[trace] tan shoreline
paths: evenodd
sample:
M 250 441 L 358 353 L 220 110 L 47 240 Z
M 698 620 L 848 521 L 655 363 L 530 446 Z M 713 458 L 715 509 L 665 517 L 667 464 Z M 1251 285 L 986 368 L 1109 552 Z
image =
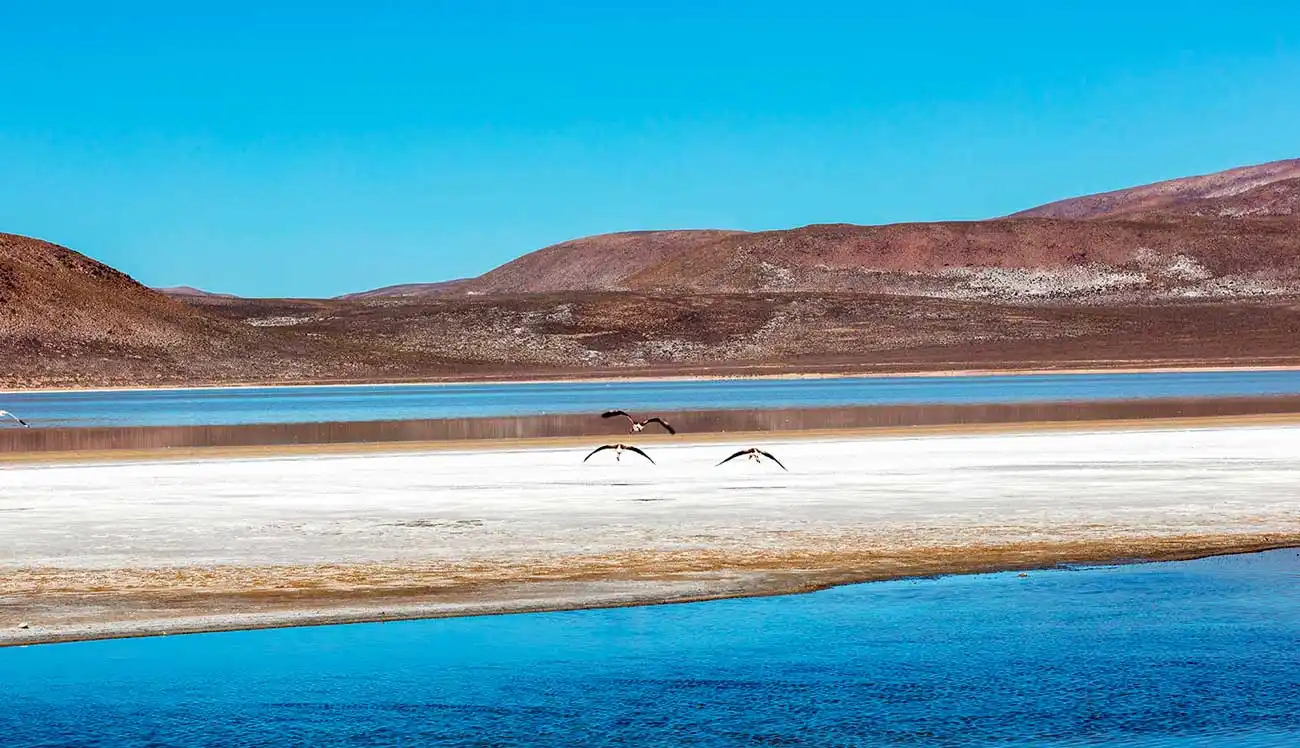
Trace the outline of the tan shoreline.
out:
M 790 370 L 773 373 L 724 373 L 712 375 L 675 375 L 670 373 L 618 376 L 600 375 L 586 376 L 570 373 L 547 377 L 474 376 L 434 378 L 415 381 L 401 380 L 347 381 L 326 380 L 283 382 L 274 381 L 197 385 L 170 385 L 131 387 L 82 387 L 0 388 L 0 396 L 18 394 L 99 393 L 153 391 L 191 391 L 272 388 L 295 389 L 329 387 L 397 387 L 547 384 L 606 383 L 649 381 L 720 381 L 737 379 L 784 380 L 811 379 L 1004 376 L 1166 373 L 1206 373 L 1272 371 L 1300 371 L 1300 364 L 1215 364 L 1175 363 L 1164 365 L 1154 361 L 1140 366 L 1127 359 L 1114 366 L 1099 365 L 1103 361 L 1088 361 L 1091 365 L 1042 368 L 984 368 L 961 366 L 945 369 L 904 369 L 889 371 L 817 371 L 817 369 L 848 368 L 855 365 L 811 367 L 811 371 Z M 752 367 L 714 367 L 726 370 L 762 370 L 783 368 L 757 365 Z M 1295 362 L 1296 356 L 1277 356 L 1280 360 Z
M 336 586 L 341 579 L 372 576 L 372 570 L 360 565 L 299 569 L 307 576 L 296 583 L 285 578 L 285 569 L 274 569 L 275 584 L 267 584 L 264 569 L 221 569 L 222 585 L 196 584 L 187 569 L 172 589 L 129 592 L 92 587 L 69 588 L 47 578 L 24 590 L 6 584 L 0 599 L 29 599 L 12 606 L 9 612 L 25 615 L 30 627 L 0 630 L 0 647 L 229 631 L 644 606 L 809 593 L 838 586 L 871 582 L 1012 571 L 1028 572 L 1062 566 L 1120 564 L 1181 560 L 1300 547 L 1300 533 L 1118 538 L 1083 542 L 1014 543 L 988 546 L 926 547 L 885 551 L 727 555 L 676 557 L 648 553 L 638 557 L 569 559 L 548 567 L 444 570 L 387 567 L 387 585 Z M 66 620 L 43 626 L 40 621 L 63 605 L 78 607 L 90 602 L 94 620 Z M 37 577 L 61 577 L 67 573 L 28 569 Z M 158 575 L 171 575 L 175 570 L 157 570 Z
M 318 444 L 283 444 L 247 446 L 85 450 L 65 452 L 0 452 L 0 466 L 91 464 L 98 463 L 244 459 L 397 454 L 427 452 L 487 452 L 505 450 L 582 448 L 594 446 L 618 437 L 595 435 L 504 439 Z M 788 442 L 840 439 L 993 435 L 997 434 L 1255 427 L 1300 424 L 1300 413 L 1267 413 L 1246 415 L 1099 420 L 983 423 L 764 431 L 662 434 L 638 434 L 636 443 L 645 445 L 730 443 L 740 441 Z

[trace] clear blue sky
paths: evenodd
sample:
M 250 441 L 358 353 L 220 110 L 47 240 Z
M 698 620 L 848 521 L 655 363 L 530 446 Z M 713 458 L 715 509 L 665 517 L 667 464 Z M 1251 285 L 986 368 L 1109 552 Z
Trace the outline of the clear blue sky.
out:
M 616 230 L 709 227 L 769 229 L 823 222 L 873 223 L 990 217 L 1062 197 L 1300 155 L 1300 3 L 1145 0 L 1074 2 L 663 1 L 615 10 L 609 2 L 243 2 L 96 2 L 0 0 L 0 230 L 55 240 L 117 267 L 150 285 L 184 284 L 252 296 L 323 296 L 385 285 L 474 275 L 551 242 Z

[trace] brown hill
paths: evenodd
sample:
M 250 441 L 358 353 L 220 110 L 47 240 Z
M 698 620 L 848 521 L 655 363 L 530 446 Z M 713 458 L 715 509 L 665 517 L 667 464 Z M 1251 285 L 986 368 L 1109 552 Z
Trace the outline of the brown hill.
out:
M 389 299 L 433 297 L 454 293 L 467 282 L 466 278 L 439 282 L 402 284 L 383 287 L 367 291 L 346 294 L 334 297 L 341 300 L 360 299 Z
M 1208 296 L 1274 295 L 1300 293 L 1300 239 L 1294 223 L 1300 212 L 1300 158 L 1057 202 L 992 221 L 865 226 L 834 224 L 764 232 L 710 230 L 629 232 L 585 237 L 540 249 L 475 278 L 450 283 L 391 287 L 344 297 L 365 298 L 599 291 L 625 291 L 681 293 L 854 292 L 1011 299 L 1055 297 Z
M 765 232 L 716 231 L 646 231 L 592 236 L 546 247 L 453 287 L 456 294 L 487 295 L 589 291 L 632 291 L 654 293 L 856 292 L 972 298 L 1105 298 L 1288 295 L 1300 292 L 1300 236 L 1295 223 L 1300 211 L 1300 159 L 1237 169 L 1054 203 L 998 220 L 874 226 L 835 224 Z
M 1234 365 L 1299 363 L 1300 307 L 1292 300 L 1173 300 L 1117 304 L 1021 303 L 847 293 L 820 293 L 658 295 L 619 291 L 487 296 L 454 296 L 376 304 L 371 301 L 247 300 L 227 304 L 205 303 L 204 309 L 231 322 L 283 325 L 261 328 L 301 342 L 300 354 L 266 374 L 265 379 L 305 378 L 363 381 L 379 378 L 418 380 L 445 376 L 519 378 L 552 376 L 777 373 L 788 371 L 881 371 L 1166 365 Z M 256 380 L 260 356 L 250 355 L 242 381 Z M 351 351 L 325 361 L 322 351 Z M 218 369 L 211 376 L 232 376 Z
M 1300 236 L 1291 222 L 1259 220 L 1246 229 L 1221 219 L 1172 223 L 1106 222 L 1068 222 L 1040 219 L 1001 221 L 864 226 L 830 225 L 728 238 L 710 246 L 673 256 L 623 280 L 631 288 L 685 291 L 849 291 L 969 297 L 986 296 L 1001 298 L 1141 293 L 1214 296 L 1261 285 L 1281 291 L 1300 279 Z
M 128 275 L 62 246 L 20 235 L 0 234 L 0 387 L 80 386 L 220 383 L 258 381 L 362 380 L 432 375 L 474 366 L 456 360 L 407 351 L 365 334 L 365 317 L 339 325 L 336 318 L 343 302 L 284 302 L 277 300 L 251 300 L 216 294 L 180 294 L 175 298 L 142 285 Z M 311 324 L 330 326 L 331 335 L 316 334 Z
M 1180 200 L 1148 210 L 1135 210 L 1124 214 L 1124 218 L 1145 219 L 1174 219 L 1182 217 L 1221 217 L 1241 219 L 1263 217 L 1300 217 L 1300 178 L 1293 178 L 1262 185 L 1241 193 L 1223 196 Z
M 191 308 L 141 284 L 121 272 L 64 247 L 52 243 L 11 234 L 0 234 L 0 342 L 7 347 L 38 347 L 58 351 L 92 347 L 140 346 L 172 349 L 193 344 L 195 336 L 223 327 Z
M 1196 215 L 1225 217 L 1295 215 L 1300 196 L 1300 159 L 1289 159 L 1259 165 L 1236 168 L 1212 174 L 1169 180 L 1147 185 L 1063 200 L 1015 213 L 1010 217 L 1029 217 L 1087 219 L 1166 215 L 1180 216 Z
M 652 293 L 857 292 L 965 298 L 1051 298 L 1148 295 L 1209 296 L 1300 293 L 1300 233 L 1292 220 L 1260 217 L 1245 224 L 1235 219 L 1190 217 L 1184 220 L 1073 221 L 1030 219 L 867 226 L 836 224 L 766 232 L 659 232 L 592 237 L 532 253 L 456 288 L 481 294 L 625 290 Z
M 675 254 L 710 244 L 716 240 L 743 232 L 719 230 L 669 230 L 624 232 L 592 236 L 563 242 L 536 250 L 475 278 L 460 279 L 438 283 L 402 284 L 342 295 L 338 299 L 361 299 L 430 298 L 452 294 L 487 295 L 593 290 L 623 290 L 623 279 Z
M 739 232 L 719 230 L 675 230 L 671 231 L 643 231 L 608 234 L 572 240 L 540 249 L 467 282 L 463 290 L 484 294 L 529 293 L 576 290 L 620 290 L 623 279 L 652 265 L 688 251 L 706 246 Z
M 689 366 L 698 371 L 778 370 L 803 365 L 943 368 L 1061 362 L 1095 365 L 1148 361 L 1293 361 L 1300 319 L 1300 224 L 1295 217 L 1297 182 L 1286 163 L 1199 178 L 1063 211 L 1086 219 L 1025 216 L 986 221 L 870 226 L 835 224 L 768 232 L 698 231 L 633 232 L 589 237 L 544 248 L 474 279 L 393 287 L 334 300 L 246 299 L 173 288 L 169 297 L 83 255 L 47 242 L 0 233 L 0 386 L 422 379 L 444 376 L 512 375 Z
M 206 291 L 189 286 L 177 286 L 169 287 L 155 288 L 155 290 L 170 297 L 177 298 L 210 297 L 211 298 L 237 298 L 233 295 Z
M 182 305 L 68 249 L 5 235 L 0 274 L 5 280 L 2 308 L 9 323 L 0 337 L 0 387 L 339 381 L 424 380 L 442 377 L 578 376 L 582 374 L 912 370 L 1219 363 L 1281 363 L 1299 361 L 1294 347 L 1300 316 L 1294 301 L 1171 301 L 1084 305 L 1046 301 L 1034 304 L 845 293 L 644 294 L 621 291 L 414 298 L 403 301 L 188 298 Z

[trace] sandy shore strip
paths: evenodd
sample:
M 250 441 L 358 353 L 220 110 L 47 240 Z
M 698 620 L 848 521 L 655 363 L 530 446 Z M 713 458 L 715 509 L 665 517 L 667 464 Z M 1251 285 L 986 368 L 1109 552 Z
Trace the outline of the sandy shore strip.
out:
M 722 439 L 687 444 L 658 441 L 646 448 L 657 464 L 627 453 L 619 463 L 606 451 L 583 464 L 584 449 L 572 446 L 185 461 L 9 466 L 0 471 L 7 489 L 0 497 L 0 645 L 181 632 L 670 602 L 805 591 L 850 582 L 958 572 L 1040 568 L 1056 564 L 1174 558 L 1300 545 L 1300 426 L 1289 424 L 1183 429 L 1148 425 L 1141 429 L 782 439 L 768 433 L 760 443 L 790 467 L 719 460 L 748 443 Z

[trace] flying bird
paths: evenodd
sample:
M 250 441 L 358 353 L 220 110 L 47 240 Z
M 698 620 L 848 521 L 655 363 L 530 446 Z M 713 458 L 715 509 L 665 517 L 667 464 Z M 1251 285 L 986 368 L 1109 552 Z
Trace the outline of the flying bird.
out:
M 22 426 L 25 427 L 31 427 L 28 423 L 24 421 L 8 411 L 4 410 L 0 410 L 0 418 L 7 417 L 12 419 Z
M 672 426 L 662 419 L 658 417 L 649 418 L 638 422 L 627 413 L 621 410 L 612 410 L 602 413 L 601 418 L 608 418 L 620 416 L 627 418 L 631 425 L 631 433 L 640 433 L 649 423 L 658 423 L 671 434 L 676 433 Z
M 639 454 L 654 464 L 654 460 L 642 450 L 634 446 L 619 443 L 604 445 L 595 449 L 584 458 L 583 462 L 586 462 L 590 457 L 603 450 L 611 449 L 615 450 L 616 461 L 620 461 L 622 452 L 625 450 Z
M 762 457 L 766 457 L 774 462 L 784 470 L 789 471 L 779 460 L 769 453 L 757 448 L 751 448 L 738 451 L 728 457 L 717 464 L 719 466 L 735 458 L 744 456 L 749 460 L 760 462 Z

